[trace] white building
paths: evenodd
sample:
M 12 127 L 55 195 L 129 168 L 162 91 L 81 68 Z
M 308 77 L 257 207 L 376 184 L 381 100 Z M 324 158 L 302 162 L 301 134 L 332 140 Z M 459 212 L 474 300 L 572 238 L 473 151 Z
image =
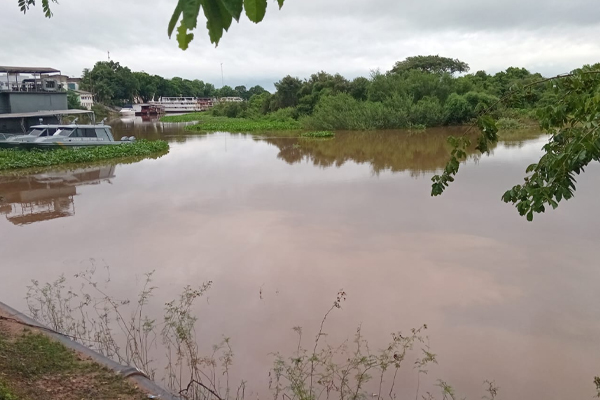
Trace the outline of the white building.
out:
M 94 105 L 92 93 L 86 91 L 78 90 L 74 90 L 74 92 L 78 95 L 81 106 L 87 108 L 85 109 L 91 110 L 91 107 Z

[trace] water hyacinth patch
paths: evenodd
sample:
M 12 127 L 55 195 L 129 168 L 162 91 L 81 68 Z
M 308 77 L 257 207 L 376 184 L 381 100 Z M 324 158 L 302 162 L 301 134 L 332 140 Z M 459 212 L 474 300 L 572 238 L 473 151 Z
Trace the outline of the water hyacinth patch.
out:
M 310 138 L 330 138 L 335 137 L 335 133 L 331 131 L 310 131 L 308 132 L 304 132 L 300 134 L 301 137 Z
M 43 167 L 64 164 L 87 163 L 102 160 L 115 159 L 133 157 L 147 157 L 166 153 L 170 150 L 168 143 L 164 141 L 150 141 L 142 139 L 131 143 L 111 146 L 102 146 L 74 149 L 38 150 L 34 150 L 4 149 L 0 150 L 0 170 L 10 170 L 35 167 Z

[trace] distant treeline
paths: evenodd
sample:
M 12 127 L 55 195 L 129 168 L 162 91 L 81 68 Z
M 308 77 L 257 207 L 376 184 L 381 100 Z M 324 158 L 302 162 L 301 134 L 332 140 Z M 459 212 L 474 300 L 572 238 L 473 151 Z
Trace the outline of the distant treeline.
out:
M 283 120 L 289 118 L 300 120 L 305 128 L 323 130 L 353 130 L 405 128 L 413 126 L 426 126 L 457 125 L 469 122 L 480 112 L 495 104 L 510 90 L 541 80 L 542 76 L 522 68 L 509 68 L 505 71 L 491 75 L 482 70 L 468 75 L 469 65 L 459 60 L 436 56 L 415 56 L 396 63 L 392 69 L 386 72 L 374 71 L 368 78 L 362 77 L 349 80 L 339 74 L 332 75 L 325 72 L 319 72 L 304 80 L 288 75 L 275 84 L 276 92 L 257 95 L 245 103 L 223 104 L 213 109 L 213 114 L 233 117 L 262 118 L 266 115 L 271 119 Z M 507 125 L 519 126 L 518 121 L 525 121 L 534 118 L 536 108 L 554 103 L 555 95 L 551 87 L 544 85 L 534 85 L 521 95 L 515 96 L 493 107 L 493 113 Z
M 212 84 L 197 79 L 191 80 L 175 77 L 169 80 L 158 75 L 153 75 L 143 72 L 133 72 L 127 67 L 122 66 L 117 62 L 109 61 L 107 62 L 97 62 L 93 68 L 84 70 L 82 76 L 81 89 L 92 92 L 96 101 L 108 105 L 114 105 L 119 106 L 137 101 L 145 102 L 162 97 L 240 97 L 246 100 L 250 99 L 253 95 L 264 93 L 265 89 L 258 85 L 248 89 L 244 86 L 238 86 L 234 88 L 227 86 L 218 89 Z
M 249 101 L 240 103 L 226 103 L 212 109 L 213 115 L 257 119 L 267 117 L 271 120 L 299 120 L 307 129 L 326 130 L 340 130 L 387 129 L 423 126 L 457 125 L 469 122 L 480 112 L 494 104 L 509 91 L 543 79 L 541 75 L 522 68 L 511 67 L 504 71 L 491 75 L 482 70 L 470 74 L 468 64 L 459 60 L 437 56 L 415 56 L 398 62 L 387 72 L 373 71 L 369 77 L 359 77 L 349 80 L 339 74 L 334 75 L 321 71 L 303 80 L 289 75 L 275 83 L 276 92 L 270 93 L 258 85 L 248 90 L 244 86 L 216 88 L 212 85 L 198 80 L 192 81 L 176 78 L 170 80 L 140 72 L 133 72 L 112 62 L 98 62 L 92 71 L 84 71 L 83 81 L 100 101 L 117 104 L 137 98 L 146 101 L 157 96 L 239 96 Z M 525 120 L 534 117 L 536 108 L 554 103 L 555 95 L 551 87 L 544 85 L 533 85 L 526 92 L 494 107 L 495 116 L 510 120 Z

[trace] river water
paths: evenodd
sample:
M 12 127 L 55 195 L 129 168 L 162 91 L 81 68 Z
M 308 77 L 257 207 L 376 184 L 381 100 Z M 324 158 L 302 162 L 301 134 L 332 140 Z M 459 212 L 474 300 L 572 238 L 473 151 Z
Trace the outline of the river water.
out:
M 358 325 L 374 349 L 385 346 L 392 332 L 428 324 L 429 345 L 439 360 L 426 377 L 429 387 L 439 378 L 451 383 L 458 393 L 474 400 L 482 397 L 485 379 L 495 380 L 504 399 L 586 399 L 594 395 L 593 376 L 600 374 L 600 310 L 598 229 L 600 217 L 596 210 L 600 171 L 594 166 L 579 178 L 577 197 L 529 223 L 499 199 L 504 191 L 522 180 L 526 166 L 538 158 L 546 137 L 530 132 L 499 143 L 489 156 L 472 157 L 462 167 L 456 181 L 442 197 L 430 198 L 430 177 L 445 164 L 448 150 L 444 140 L 449 131 L 340 133 L 333 140 L 263 139 L 241 134 L 186 135 L 181 125 L 128 120 L 113 122 L 116 137 L 126 134 L 171 141 L 169 155 L 132 164 L 102 165 L 71 171 L 56 168 L 31 175 L 0 175 L 1 301 L 26 311 L 25 294 L 32 278 L 45 283 L 63 274 L 68 278 L 93 264 L 110 267 L 110 292 L 120 298 L 134 298 L 145 272 L 155 270 L 154 283 L 158 288 L 148 308 L 159 316 L 163 304 L 176 296 L 183 286 L 212 281 L 214 285 L 198 306 L 198 336 L 202 346 L 209 348 L 226 334 L 234 347 L 234 376 L 245 379 L 261 398 L 267 397 L 268 371 L 276 351 L 287 352 L 296 345 L 293 326 L 303 326 L 309 344 L 340 288 L 347 292 L 347 300 L 329 316 L 324 330 L 331 342 L 352 337 Z M 399 379 L 399 398 L 415 398 L 417 377 L 410 364 Z

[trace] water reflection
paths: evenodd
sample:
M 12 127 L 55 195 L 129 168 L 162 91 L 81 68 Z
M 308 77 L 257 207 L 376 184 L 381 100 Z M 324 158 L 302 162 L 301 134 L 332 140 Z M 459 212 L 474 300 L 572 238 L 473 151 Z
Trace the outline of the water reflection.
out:
M 86 185 L 96 185 L 106 182 L 110 183 L 111 178 L 115 177 L 115 165 L 108 165 L 98 167 L 84 168 L 66 171 L 54 171 L 22 176 L 0 176 L 0 214 L 4 215 L 8 221 L 15 225 L 26 225 L 38 222 L 51 220 L 75 215 L 75 203 L 74 198 L 77 194 L 77 186 Z
M 361 164 L 366 163 L 370 164 L 374 173 L 378 174 L 386 169 L 395 172 L 409 171 L 413 177 L 428 172 L 433 172 L 443 168 L 448 160 L 451 149 L 447 142 L 448 135 L 464 135 L 464 129 L 458 128 L 438 128 L 425 131 L 383 131 L 361 132 L 337 132 L 335 139 L 306 139 L 272 138 L 264 139 L 269 143 L 278 147 L 280 151 L 277 157 L 291 164 L 304 162 L 308 161 L 319 167 L 341 166 L 349 161 Z M 544 135 L 538 131 L 521 131 L 507 136 L 499 142 L 507 147 L 521 147 L 527 141 Z M 477 157 L 479 153 L 475 152 L 475 132 L 471 136 L 473 144 L 467 151 L 470 156 Z M 498 144 L 490 146 L 490 150 L 494 150 Z
M 160 121 L 158 117 L 154 116 L 136 116 L 134 117 L 124 117 L 112 120 L 108 124 L 112 127 L 113 131 L 117 137 L 126 136 L 134 136 L 140 139 L 156 140 L 160 139 L 170 141 L 172 136 L 180 137 L 190 133 L 184 130 L 185 126 L 194 123 L 165 123 Z

